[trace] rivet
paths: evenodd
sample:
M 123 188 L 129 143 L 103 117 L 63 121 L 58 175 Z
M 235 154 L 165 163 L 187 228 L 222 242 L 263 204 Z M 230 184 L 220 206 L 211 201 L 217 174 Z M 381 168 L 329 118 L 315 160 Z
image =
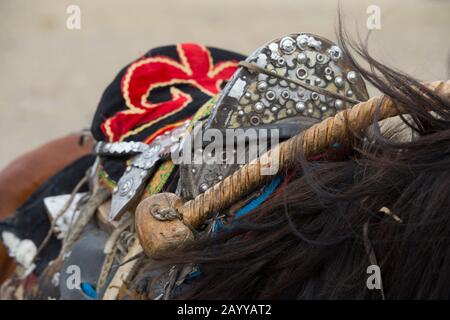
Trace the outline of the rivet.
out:
M 264 110 L 264 106 L 261 102 L 257 102 L 256 104 L 255 102 L 254 109 L 257 113 L 258 111 L 258 113 L 263 111 Z
M 260 92 L 265 92 L 267 90 L 268 86 L 268 84 L 264 81 L 262 81 L 258 83 L 257 86 L 257 90 Z
M 206 191 L 207 189 L 208 191 L 208 185 L 205 183 L 201 184 L 199 187 L 199 191 L 202 193 Z
M 308 74 L 306 69 L 304 68 L 299 68 L 296 72 L 296 76 L 300 79 L 304 79 L 306 78 Z
M 344 85 L 344 81 L 342 77 L 341 76 L 337 76 L 334 81 L 335 85 L 338 87 L 342 87 Z
M 299 53 L 297 57 L 297 61 L 302 64 L 304 64 L 307 60 L 307 55 L 305 53 L 301 52 L 302 53 Z
M 340 59 L 342 55 L 342 51 L 339 47 L 335 46 L 332 46 L 328 51 L 328 53 L 330 57 L 332 60 L 336 60 Z
M 286 53 L 290 54 L 290 53 L 294 52 L 295 48 L 295 40 L 289 37 L 284 37 L 280 42 L 280 46 L 282 50 Z
M 260 124 L 260 120 L 259 117 L 255 116 L 253 116 L 250 118 L 250 122 L 252 125 L 256 125 L 255 126 Z
M 353 71 L 351 71 L 347 73 L 347 79 L 350 81 L 348 82 L 354 83 L 356 81 L 357 77 L 356 73 Z
M 272 101 L 276 98 L 276 96 L 274 92 L 272 91 L 267 91 L 265 96 L 267 100 Z
M 343 101 L 338 99 L 336 99 L 334 104 L 335 108 L 339 110 L 340 109 L 343 107 Z
M 296 106 L 296 108 L 299 112 L 303 112 L 305 109 L 305 104 L 302 102 L 297 102 L 295 108 Z

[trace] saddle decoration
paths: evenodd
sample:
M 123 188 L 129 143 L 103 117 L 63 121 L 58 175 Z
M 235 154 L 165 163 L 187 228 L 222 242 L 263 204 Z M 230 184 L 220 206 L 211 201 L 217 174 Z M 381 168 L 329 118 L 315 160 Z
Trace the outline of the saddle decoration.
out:
M 221 91 L 223 83 L 230 78 L 237 68 L 238 62 L 245 57 L 238 54 L 193 43 L 183 43 L 178 45 L 153 49 L 121 71 L 111 85 L 105 90 L 92 126 L 92 132 L 98 142 L 94 149 L 94 153 L 102 158 L 102 171 L 100 175 L 101 180 L 113 193 L 109 220 L 118 220 L 132 203 L 136 202 L 145 188 L 145 183 L 153 175 L 163 180 L 158 184 L 163 185 L 164 180 L 168 179 L 173 169 L 168 161 L 164 167 L 165 173 L 159 172 L 155 174 L 156 164 L 165 160 L 172 149 L 176 148 L 198 109 Z
M 156 163 L 175 149 L 179 147 L 180 140 L 191 132 L 195 122 L 200 120 L 209 116 L 213 107 L 217 101 L 217 97 L 213 97 L 199 109 L 193 117 L 191 121 L 187 121 L 181 126 L 177 127 L 171 131 L 167 131 L 162 135 L 156 137 L 150 145 L 138 142 L 120 142 L 114 143 L 98 142 L 95 147 L 95 154 L 102 156 L 135 155 L 128 163 L 127 169 L 117 184 L 112 189 L 113 194 L 109 219 L 115 220 L 128 209 L 129 205 L 138 198 L 143 196 L 141 192 L 145 190 L 143 197 L 160 192 L 169 178 L 175 166 L 171 160 L 166 160 L 156 169 Z M 145 189 L 144 188 L 149 176 L 153 176 Z M 115 183 L 110 181 L 104 184 L 111 187 Z M 106 178 L 103 170 L 101 174 L 102 180 Z
M 175 166 L 171 160 L 163 162 L 145 188 L 144 196 L 151 195 L 160 192 Z M 186 131 L 186 134 L 192 131 L 193 124 L 197 121 L 207 118 L 211 113 L 213 108 L 217 102 L 219 95 L 216 95 L 203 105 L 199 109 L 194 116 L 193 116 L 189 126 Z M 99 171 L 98 177 L 103 186 L 112 192 L 117 187 L 117 183 L 109 177 L 107 172 L 101 168 Z M 147 147 L 139 147 L 135 153 L 130 149 L 126 150 L 119 147 L 121 145 L 125 147 L 126 143 L 111 143 L 109 149 L 113 155 L 121 155 L 125 154 L 130 155 L 137 154 L 140 148 L 144 149 Z M 95 151 L 96 154 L 106 156 L 111 154 L 101 154 L 101 150 L 100 146 L 105 143 L 99 143 L 94 149 L 100 149 Z M 140 146 L 140 142 L 131 143 Z M 132 164 L 128 160 L 127 165 Z
M 257 130 L 277 129 L 281 139 L 287 139 L 318 122 L 369 98 L 363 79 L 351 68 L 351 63 L 339 47 L 327 39 L 307 33 L 299 33 L 285 36 L 267 43 L 248 56 L 245 61 L 240 62 L 239 68 L 225 87 L 217 104 L 214 108 L 213 113 L 204 126 L 204 131 L 211 129 L 251 129 Z M 227 161 L 205 165 L 189 164 L 180 166 L 180 176 L 184 199 L 193 199 L 244 165 L 235 159 L 235 161 Z M 201 153 L 203 150 L 193 150 L 193 153 Z M 253 160 L 246 155 L 246 162 Z M 237 156 L 226 154 L 227 158 Z
M 349 68 L 350 63 L 339 48 L 329 40 L 313 35 L 301 33 L 287 36 L 270 42 L 253 53 L 243 62 L 223 91 L 211 115 L 204 125 L 204 129 L 213 128 L 219 129 L 230 128 L 274 128 L 297 127 L 297 132 L 289 131 L 288 138 L 301 130 L 306 129 L 320 120 L 334 115 L 338 112 L 368 98 L 367 90 L 361 77 Z M 150 197 L 151 204 L 145 200 L 140 203 L 136 211 L 136 229 L 143 248 L 149 254 L 154 251 L 155 242 L 161 244 L 161 248 L 170 247 L 171 242 L 180 243 L 193 238 L 192 229 L 198 227 L 207 218 L 206 214 L 201 217 L 186 217 L 182 211 L 177 209 L 182 203 L 180 198 L 172 194 L 161 194 Z M 202 165 L 181 164 L 180 182 L 182 199 L 197 199 L 212 186 L 228 179 L 230 175 L 243 165 L 212 164 Z M 255 193 L 237 206 L 233 206 L 237 215 L 242 215 L 258 206 L 276 190 L 278 184 L 262 190 L 261 194 Z M 153 227 L 157 227 L 154 220 L 166 222 L 165 226 L 158 224 L 159 227 L 172 230 L 169 236 L 163 229 L 157 234 L 148 233 L 147 224 L 140 219 L 151 219 Z M 219 210 L 211 210 L 212 204 L 208 204 L 208 214 L 218 213 L 228 207 L 222 205 Z M 212 227 L 215 232 L 222 222 L 217 219 Z M 153 207 L 165 207 L 164 212 L 154 211 Z M 152 218 L 140 212 L 147 212 L 151 210 Z M 204 209 L 196 208 L 199 212 Z
M 224 83 L 230 78 L 237 68 L 238 62 L 244 59 L 243 55 L 194 43 L 182 43 L 177 45 L 161 47 L 150 50 L 142 57 L 131 63 L 120 71 L 110 85 L 104 91 L 92 123 L 91 130 L 95 140 L 104 143 L 103 147 L 112 147 L 112 150 L 105 150 L 106 154 L 103 158 L 103 170 L 102 179 L 110 187 L 114 186 L 111 182 L 117 183 L 126 169 L 129 157 L 123 157 L 126 153 L 130 156 L 141 153 L 160 136 L 166 135 L 189 122 L 198 109 L 209 100 L 220 92 Z M 103 152 L 98 147 L 95 151 Z M 106 143 L 115 143 L 113 146 Z

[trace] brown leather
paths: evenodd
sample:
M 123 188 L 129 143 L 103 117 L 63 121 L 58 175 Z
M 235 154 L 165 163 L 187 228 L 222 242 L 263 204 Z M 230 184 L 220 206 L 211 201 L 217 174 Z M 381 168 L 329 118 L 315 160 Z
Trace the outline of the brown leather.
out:
M 48 179 L 53 175 L 78 158 L 91 152 L 92 148 L 92 140 L 89 138 L 83 146 L 79 146 L 80 133 L 68 135 L 51 141 L 31 151 L 26 153 L 9 163 L 0 173 L 0 220 L 2 220 L 10 215 L 34 192 Z

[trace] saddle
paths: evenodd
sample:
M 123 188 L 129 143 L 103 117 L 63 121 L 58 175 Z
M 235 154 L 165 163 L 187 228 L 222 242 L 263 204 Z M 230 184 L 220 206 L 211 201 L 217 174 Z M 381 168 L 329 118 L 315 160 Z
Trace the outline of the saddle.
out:
M 190 43 L 153 49 L 121 70 L 103 94 L 93 121 L 91 131 L 96 142 L 92 157 L 70 168 L 83 174 L 88 170 L 86 193 L 76 205 L 78 214 L 60 241 L 54 235 L 34 260 L 33 270 L 22 270 L 16 274 L 22 289 L 26 279 L 33 277 L 34 285 L 26 290 L 28 298 L 83 299 L 110 299 L 139 297 L 139 282 L 130 291 L 127 285 L 139 272 L 139 262 L 152 252 L 145 246 L 147 233 L 136 222 L 135 214 L 146 198 L 164 192 L 171 192 L 186 202 L 208 191 L 212 187 L 258 156 L 250 152 L 252 145 L 267 137 L 258 134 L 268 131 L 279 139 L 265 148 L 270 149 L 320 121 L 369 98 L 363 79 L 351 68 L 351 64 L 339 47 L 327 39 L 307 33 L 299 33 L 272 40 L 259 48 L 247 57 L 228 51 Z M 193 239 L 200 234 L 215 235 L 223 226 L 248 213 L 268 199 L 281 184 L 281 178 L 277 177 L 224 209 L 211 213 L 205 221 L 190 228 L 190 234 L 175 235 Z M 188 266 L 152 273 L 145 298 L 160 299 L 172 299 L 190 279 L 200 276 L 198 266 Z M 203 155 L 208 146 L 194 143 L 199 137 L 201 141 L 213 131 L 238 130 L 244 135 L 226 143 L 230 152 L 204 155 L 220 160 L 212 163 L 174 163 L 171 156 L 178 152 Z M 4 226 L 21 239 L 32 239 L 36 247 L 42 247 L 47 230 L 19 232 L 20 221 L 10 220 Z M 159 221 L 183 220 L 175 211 L 158 211 L 157 207 L 144 207 Z M 42 192 L 34 198 L 36 203 L 43 203 L 43 198 L 61 195 L 57 180 L 52 192 Z M 80 277 L 72 288 L 67 288 L 75 264 L 81 270 Z M 35 213 L 42 220 L 49 219 L 42 205 Z M 245 154 L 243 163 L 238 161 L 239 144 Z M 159 205 L 172 201 L 161 194 Z M 16 218 L 24 215 L 19 213 L 29 210 L 30 206 L 19 209 Z M 257 133 L 256 140 L 250 138 L 251 130 Z M 47 229 L 54 225 L 47 221 Z

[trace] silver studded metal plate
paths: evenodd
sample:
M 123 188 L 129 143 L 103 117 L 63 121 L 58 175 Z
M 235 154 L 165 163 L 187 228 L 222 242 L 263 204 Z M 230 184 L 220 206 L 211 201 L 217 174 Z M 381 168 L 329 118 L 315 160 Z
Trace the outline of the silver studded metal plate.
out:
M 190 122 L 187 121 L 184 125 L 178 127 L 159 136 L 149 145 L 141 146 L 142 151 L 131 159 L 130 163 L 125 172 L 119 180 L 116 187 L 113 192 L 109 217 L 110 220 L 118 219 L 140 195 L 147 181 L 151 176 L 155 169 L 155 165 L 163 156 L 168 154 L 178 148 L 181 141 Z
M 258 49 L 248 57 L 245 61 L 265 70 L 265 73 L 255 72 L 247 68 L 242 67 L 238 69 L 224 89 L 204 128 L 241 128 L 256 127 L 261 125 L 276 124 L 282 125 L 287 122 L 303 124 L 307 122 L 311 125 L 311 120 L 318 121 L 334 115 L 339 111 L 354 106 L 351 102 L 324 94 L 324 91 L 336 93 L 338 96 L 350 98 L 354 101 L 364 101 L 368 99 L 368 94 L 363 80 L 351 67 L 350 62 L 340 48 L 328 39 L 307 33 L 296 33 L 269 42 Z M 238 169 L 240 165 L 215 165 L 181 165 L 181 184 L 184 197 L 191 198 L 213 186 L 218 181 Z M 324 89 L 321 94 L 313 90 L 309 90 L 297 84 L 270 75 L 272 74 L 302 82 L 306 86 Z
M 334 115 L 342 109 L 352 107 L 351 103 L 303 88 L 293 83 L 265 74 L 253 73 L 241 67 L 225 89 L 211 119 L 211 127 L 224 127 L 233 128 L 253 126 L 272 123 L 291 117 L 308 117 L 321 120 Z M 254 64 L 272 73 L 303 82 L 307 85 L 325 89 L 330 91 L 355 100 L 363 101 L 368 99 L 367 91 L 363 80 L 355 71 L 351 70 L 349 62 L 340 48 L 329 40 L 310 34 L 302 33 L 291 35 L 272 41 L 254 52 L 246 61 Z

